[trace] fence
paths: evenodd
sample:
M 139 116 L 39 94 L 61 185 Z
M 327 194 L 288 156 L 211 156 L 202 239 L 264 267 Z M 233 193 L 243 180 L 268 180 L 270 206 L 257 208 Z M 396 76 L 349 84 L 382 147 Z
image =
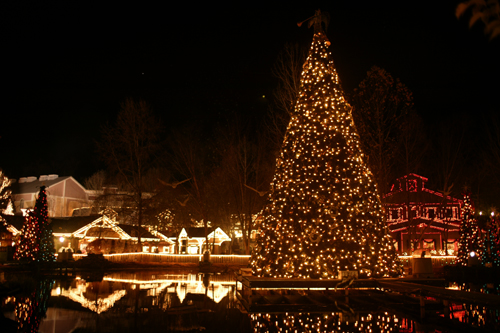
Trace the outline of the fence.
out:
M 146 253 L 123 253 L 121 254 L 103 254 L 104 258 L 113 262 L 132 262 L 179 263 L 198 263 L 204 259 L 202 254 L 191 255 Z M 219 255 L 215 254 L 210 256 L 210 263 L 240 265 L 246 266 L 249 263 L 250 255 Z M 86 255 L 76 254 L 73 256 L 76 261 L 87 256 Z
M 456 260 L 456 256 L 431 256 L 432 266 L 435 267 L 442 267 L 446 265 L 454 265 Z M 413 257 L 411 256 L 399 256 L 400 260 L 402 263 L 404 267 L 412 267 L 412 261 Z
M 198 263 L 203 260 L 203 254 L 190 255 L 182 254 L 168 254 L 146 253 L 124 253 L 122 254 L 104 254 L 104 258 L 113 262 L 152 262 L 175 263 Z M 250 255 L 224 255 L 212 254 L 210 257 L 210 263 L 240 265 L 245 266 L 249 263 Z M 435 268 L 442 267 L 446 265 L 454 265 L 456 257 L 454 256 L 432 256 L 432 266 Z M 405 268 L 412 267 L 412 256 L 399 256 L 400 260 Z M 73 254 L 75 261 L 87 256 L 82 254 Z

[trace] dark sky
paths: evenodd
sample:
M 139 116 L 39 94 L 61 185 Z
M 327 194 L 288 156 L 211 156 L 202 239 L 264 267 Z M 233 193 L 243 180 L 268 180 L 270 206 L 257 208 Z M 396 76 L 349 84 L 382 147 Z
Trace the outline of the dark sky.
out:
M 268 109 L 261 95 L 270 96 L 276 82 L 271 73 L 273 63 L 286 42 L 297 42 L 308 47 L 312 39 L 312 29 L 298 28 L 296 23 L 314 14 L 314 10 L 319 8 L 331 14 L 331 22 L 327 32 L 337 69 L 345 90 L 350 91 L 362 80 L 371 66 L 378 65 L 397 77 L 413 91 L 416 107 L 427 123 L 464 113 L 474 115 L 499 110 L 500 38 L 490 43 L 479 26 L 469 30 L 467 20 L 457 20 L 454 15 L 457 1 L 415 2 L 393 5 L 379 3 L 342 5 L 335 1 L 294 5 L 287 2 L 281 7 L 252 3 L 227 6 L 209 4 L 201 6 L 191 2 L 179 9 L 173 7 L 137 5 L 133 6 L 90 6 L 85 3 L 62 2 L 58 4 L 2 4 L 2 16 L 3 92 L 6 103 L 3 108 L 0 147 L 2 154 L 0 165 L 10 177 L 35 176 L 45 173 L 71 174 L 81 180 L 101 167 L 93 150 L 102 125 L 115 120 L 120 104 L 127 97 L 142 98 L 149 102 L 168 128 L 180 126 L 196 119 L 210 120 L 231 109 L 245 116 L 265 113 Z

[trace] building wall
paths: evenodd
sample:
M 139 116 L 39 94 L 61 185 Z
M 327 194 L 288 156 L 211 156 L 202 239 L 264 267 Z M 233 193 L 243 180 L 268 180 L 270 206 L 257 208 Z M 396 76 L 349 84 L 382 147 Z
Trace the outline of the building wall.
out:
M 74 209 L 79 208 L 89 207 L 90 205 L 87 194 L 84 188 L 79 185 L 74 179 L 70 177 L 60 182 L 47 187 L 47 196 L 49 217 L 67 217 L 72 216 Z M 29 209 L 33 208 L 36 202 L 35 193 L 23 193 L 21 194 L 13 194 L 13 199 L 16 210 L 16 213 L 21 213 L 20 203 L 22 198 L 24 201 L 24 208 Z

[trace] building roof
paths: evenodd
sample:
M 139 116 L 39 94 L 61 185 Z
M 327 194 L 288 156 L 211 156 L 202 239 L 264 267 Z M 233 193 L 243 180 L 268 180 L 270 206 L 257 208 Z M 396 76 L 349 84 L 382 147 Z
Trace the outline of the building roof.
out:
M 441 193 L 430 190 L 424 188 L 422 191 L 417 192 L 413 192 L 403 191 L 390 193 L 385 196 L 381 201 L 385 204 L 405 204 L 408 200 L 412 203 L 433 204 L 459 204 L 461 200 L 448 196 L 445 198 Z
M 91 223 L 100 217 L 100 215 L 92 215 L 88 216 L 78 216 L 62 218 L 50 218 L 51 222 L 52 230 L 55 233 L 73 233 L 83 227 Z
M 424 228 L 428 226 L 431 229 L 436 229 L 442 231 L 446 230 L 447 231 L 458 231 L 460 228 L 460 221 L 456 220 L 445 221 L 437 219 L 433 220 L 427 218 L 419 217 L 413 219 L 412 224 L 415 226 L 420 226 Z M 388 227 L 391 232 L 395 232 L 405 230 L 409 227 L 409 222 L 406 218 L 405 220 L 397 220 L 396 222 L 392 222 L 388 223 Z
M 25 221 L 25 217 L 21 215 L 6 215 L 4 217 L 8 224 L 12 226 L 19 231 L 21 231 Z
M 135 226 L 124 224 L 118 224 L 117 226 L 130 236 L 134 238 L 138 236 L 137 232 L 139 229 L 141 238 L 147 238 L 160 239 L 159 237 L 155 236 L 152 234 L 146 229 L 142 227 Z
M 426 178 L 412 173 L 397 179 L 395 183 L 393 184 L 390 192 L 383 196 L 382 201 L 385 204 L 395 204 L 400 205 L 408 202 L 412 203 L 427 204 L 460 204 L 461 200 L 448 196 L 444 196 L 442 193 L 425 188 L 425 183 L 429 180 Z
M 39 178 L 31 177 L 24 178 L 25 181 L 20 181 L 16 182 L 11 185 L 12 194 L 17 194 L 38 193 L 41 186 L 45 186 L 48 188 L 63 181 L 68 179 L 72 179 L 78 184 L 79 184 L 73 177 L 69 176 L 59 177 L 52 179 L 41 180 L 43 176 Z M 29 180 L 35 178 L 35 180 Z
M 204 238 L 205 236 L 205 228 L 203 227 L 187 227 L 189 228 L 185 228 L 188 237 L 191 238 Z M 209 235 L 213 230 L 214 229 L 210 227 L 208 228 L 207 229 L 207 235 Z
M 0 223 L 0 233 L 10 233 L 10 232 L 7 228 L 7 224 L 5 224 L 1 222 Z

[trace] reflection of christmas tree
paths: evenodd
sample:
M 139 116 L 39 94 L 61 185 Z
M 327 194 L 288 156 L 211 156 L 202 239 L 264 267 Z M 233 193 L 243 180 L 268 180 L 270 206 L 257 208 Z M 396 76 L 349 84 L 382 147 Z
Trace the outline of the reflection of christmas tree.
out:
M 45 186 L 42 186 L 41 188 L 33 211 L 27 214 L 16 249 L 14 256 L 14 259 L 19 260 L 26 260 L 47 262 L 55 260 L 53 239 L 52 232 L 48 219 L 47 196 Z
M 18 325 L 18 332 L 38 332 L 41 321 L 46 315 L 48 301 L 54 281 L 50 280 L 40 280 L 34 291 L 28 297 L 20 297 L 16 302 L 15 314 Z
M 319 24 L 315 24 L 315 32 L 312 45 L 302 73 L 299 95 L 294 114 L 289 124 L 276 169 L 269 201 L 264 210 L 265 219 L 261 225 L 251 263 L 255 275 L 262 276 L 309 278 L 335 278 L 340 270 L 356 270 L 363 276 L 386 276 L 399 274 L 398 260 L 383 220 L 383 211 L 372 175 L 365 162 L 351 114 L 351 109 L 344 98 L 328 47 L 330 43 Z
M 499 222 L 493 213 L 490 220 L 487 225 L 485 237 L 482 244 L 482 253 L 481 257 L 483 265 L 490 267 L 500 267 L 500 245 Z
M 389 332 L 393 331 L 396 332 L 403 328 L 401 323 L 401 319 L 393 315 L 384 314 L 362 315 L 355 313 L 346 312 L 346 313 L 303 313 L 259 314 L 261 313 L 251 314 L 251 318 L 255 332 Z
M 460 230 L 460 237 L 458 247 L 457 264 L 467 266 L 469 256 L 472 251 L 477 252 L 479 249 L 478 238 L 479 240 L 479 229 L 477 223 L 477 221 L 474 217 L 474 208 L 470 196 L 470 192 L 466 192 L 464 195 L 462 211 L 462 220 Z

